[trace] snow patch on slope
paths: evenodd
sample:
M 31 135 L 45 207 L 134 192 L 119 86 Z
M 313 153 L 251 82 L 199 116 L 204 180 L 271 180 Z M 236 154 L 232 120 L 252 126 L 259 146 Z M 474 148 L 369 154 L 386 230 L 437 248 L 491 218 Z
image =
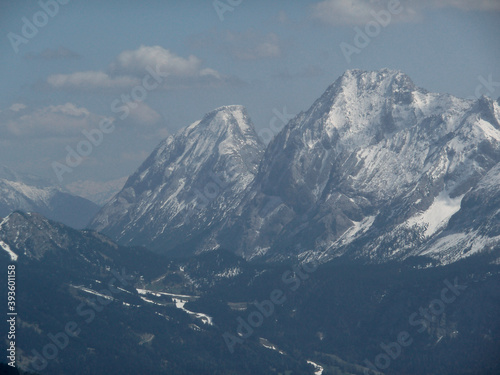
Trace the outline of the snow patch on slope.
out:
M 111 296 L 100 293 L 88 288 L 81 286 L 69 285 L 72 287 L 83 291 L 87 293 L 95 295 L 108 300 L 114 301 L 114 298 Z
M 11 259 L 11 261 L 17 261 L 18 257 L 18 255 L 13 252 L 10 248 L 9 245 L 2 241 L 0 241 L 0 247 L 8 253 Z M 3 222 L 2 223 L 3 225 Z
M 262 338 L 260 338 L 260 344 L 265 348 L 276 351 L 282 355 L 286 355 L 286 353 L 277 347 L 266 339 Z
M 309 360 L 307 360 L 307 363 L 311 365 L 315 368 L 315 375 L 322 375 L 323 373 L 323 367 Z
M 450 234 L 438 239 L 437 241 L 419 255 L 429 256 L 435 258 L 439 258 L 442 264 L 444 265 L 452 263 L 464 258 L 480 252 L 486 248 L 496 245 L 500 240 L 500 236 L 490 237 L 481 235 L 476 231 L 472 231 L 467 233 L 463 232 Z
M 460 210 L 460 205 L 464 195 L 461 195 L 451 199 L 446 191 L 442 191 L 434 200 L 430 207 L 425 211 L 414 216 L 407 221 L 406 224 L 409 228 L 416 226 L 425 226 L 425 236 L 428 237 L 432 235 L 445 226 L 453 215 Z
M 174 304 L 175 302 L 176 307 L 182 310 L 191 315 L 193 315 L 197 318 L 201 320 L 204 324 L 213 325 L 213 318 L 207 315 L 202 313 L 198 313 L 187 310 L 184 306 L 188 301 L 183 300 L 175 298 L 173 298 Z

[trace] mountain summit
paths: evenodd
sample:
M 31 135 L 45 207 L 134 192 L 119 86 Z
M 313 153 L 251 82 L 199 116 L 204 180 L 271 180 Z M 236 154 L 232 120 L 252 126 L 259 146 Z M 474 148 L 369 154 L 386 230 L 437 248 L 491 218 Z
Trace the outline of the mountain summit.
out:
M 107 234 L 126 244 L 147 244 L 157 251 L 170 251 L 188 241 L 203 237 L 206 232 L 238 206 L 243 192 L 253 180 L 264 148 L 244 107 L 235 105 L 222 107 L 206 114 L 203 118 L 164 140 L 128 180 L 122 190 L 102 209 L 91 223 L 91 227 Z
M 347 71 L 305 112 L 292 119 L 268 146 L 250 196 L 242 204 L 240 222 L 234 228 L 244 228 L 245 235 L 239 235 L 238 250 L 247 256 L 253 256 L 256 252 L 282 255 L 314 253 L 316 257 L 346 256 L 367 258 L 377 261 L 402 258 L 423 252 L 440 258 L 457 259 L 464 255 L 473 244 L 463 247 L 449 241 L 438 250 L 429 244 L 443 236 L 449 219 L 459 210 L 461 200 L 500 160 L 499 104 L 485 97 L 476 101 L 460 99 L 449 95 L 431 93 L 416 87 L 408 77 L 401 72 L 386 70 L 367 72 Z M 273 201 L 272 210 L 264 210 Z

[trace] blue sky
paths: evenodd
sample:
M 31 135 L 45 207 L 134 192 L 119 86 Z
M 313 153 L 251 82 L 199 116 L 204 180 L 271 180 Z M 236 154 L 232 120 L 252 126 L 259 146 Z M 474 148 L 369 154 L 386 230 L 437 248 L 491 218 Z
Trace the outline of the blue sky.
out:
M 396 0 L 261 1 L 257 0 L 111 1 L 60 0 L 56 8 L 52 0 L 32 1 L 19 0 L 0 7 L 0 63 L 3 69 L 0 97 L 0 163 L 15 170 L 41 175 L 63 185 L 81 181 L 105 182 L 131 174 L 163 138 L 202 117 L 204 113 L 223 105 L 240 104 L 245 105 L 257 129 L 267 129 L 277 113 L 295 114 L 308 108 L 338 76 L 348 69 L 376 70 L 386 67 L 406 72 L 418 85 L 430 91 L 445 92 L 462 97 L 473 97 L 477 92 L 496 98 L 500 96 L 500 15 L 500 0 L 401 0 L 399 7 Z M 57 175 L 54 171 L 54 161 L 67 166 L 68 147 L 74 150 L 85 137 L 82 131 L 91 132 L 104 122 L 113 126 L 75 166 Z M 122 95 L 130 95 L 157 64 L 165 76 L 160 83 L 147 78 L 148 90 L 136 89 L 137 103 L 129 104 L 130 112 L 121 120 L 124 111 L 112 111 L 112 103 L 118 100 L 115 110 L 123 105 Z M 11 38 L 23 37 L 23 18 L 41 25 L 36 34 L 16 44 Z M 372 33 L 362 45 L 354 43 L 357 31 Z M 377 21 L 373 12 L 390 16 L 386 26 Z M 346 59 L 341 47 L 348 44 L 357 50 Z M 44 16 L 42 4 L 46 4 L 53 15 Z

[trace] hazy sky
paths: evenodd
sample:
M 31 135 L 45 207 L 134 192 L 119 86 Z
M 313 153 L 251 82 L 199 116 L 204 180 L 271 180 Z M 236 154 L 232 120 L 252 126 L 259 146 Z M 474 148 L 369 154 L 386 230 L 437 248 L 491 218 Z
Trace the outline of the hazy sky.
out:
M 417 85 L 432 91 L 446 92 L 463 98 L 483 94 L 496 98 L 500 96 L 500 0 L 382 0 L 270 1 L 248 0 L 116 1 L 51 0 L 31 1 L 1 1 L 0 10 L 0 62 L 2 69 L 0 92 L 0 163 L 18 171 L 38 174 L 65 185 L 80 180 L 107 181 L 131 174 L 163 138 L 200 118 L 205 113 L 222 105 L 239 104 L 245 105 L 257 129 L 282 126 L 281 119 L 308 108 L 338 76 L 348 69 L 374 70 L 386 67 L 406 72 Z M 74 155 L 67 160 L 69 150 L 88 156 Z M 61 182 L 53 170 L 57 162 Z

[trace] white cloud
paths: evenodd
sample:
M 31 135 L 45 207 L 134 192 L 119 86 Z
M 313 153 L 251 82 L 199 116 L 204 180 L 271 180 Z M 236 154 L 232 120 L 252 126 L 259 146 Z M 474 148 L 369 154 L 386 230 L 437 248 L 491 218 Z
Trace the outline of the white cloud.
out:
M 21 103 L 13 103 L 9 108 L 11 111 L 16 112 L 17 112 L 26 108 L 26 105 L 25 105 Z
M 140 103 L 136 103 L 137 107 L 131 109 L 130 114 L 128 119 L 133 123 L 140 125 L 144 125 L 149 126 L 158 123 L 162 118 L 160 114 L 146 104 L 142 102 Z
M 155 68 L 157 66 L 161 67 L 161 71 L 167 74 L 177 76 L 194 76 L 198 74 L 202 63 L 200 59 L 195 56 L 191 55 L 186 59 L 175 54 L 170 51 L 159 46 L 146 46 L 142 45 L 138 50 L 130 50 L 124 51 L 117 56 L 116 62 L 112 64 L 112 70 L 137 75 L 144 75 L 147 67 Z
M 312 18 L 327 24 L 336 25 L 363 25 L 374 19 L 373 12 L 378 12 L 389 9 L 389 3 L 395 3 L 391 0 L 325 0 L 312 5 Z M 424 12 L 430 10 L 440 8 L 456 8 L 466 11 L 500 11 L 500 1 L 496 0 L 400 0 L 401 13 L 396 14 L 392 14 L 392 21 L 397 22 L 414 22 L 422 19 Z
M 136 77 L 124 76 L 111 77 L 106 73 L 98 71 L 86 71 L 84 72 L 78 72 L 70 74 L 60 74 L 52 75 L 47 78 L 47 83 L 53 87 L 59 89 L 75 88 L 82 89 L 96 89 L 103 88 L 107 89 L 112 88 L 121 88 L 133 86 L 139 83 L 139 81 Z
M 71 103 L 67 103 L 62 105 L 50 106 L 35 109 L 24 106 L 23 111 L 2 111 L 0 114 L 0 135 L 4 138 L 36 138 L 40 139 L 47 138 L 65 138 L 82 135 L 79 133 L 85 129 L 90 129 L 96 126 L 104 117 L 92 113 L 87 109 L 83 107 L 79 107 Z
M 389 9 L 389 4 L 393 2 L 390 0 L 377 0 L 373 1 L 365 0 L 326 0 L 315 4 L 312 8 L 312 17 L 319 20 L 324 23 L 334 25 L 364 25 L 368 22 L 374 20 L 373 13 Z M 391 21 L 396 22 L 413 22 L 419 19 L 420 15 L 411 5 L 412 1 L 401 1 L 397 7 L 398 3 L 394 7 L 398 10 L 397 13 L 391 14 Z
M 48 76 L 47 83 L 52 87 L 58 89 L 75 89 L 79 90 L 108 89 L 116 89 L 131 88 L 136 85 L 140 85 L 144 77 L 152 70 L 160 71 L 162 76 L 167 78 L 190 78 L 210 78 L 214 80 L 223 80 L 222 75 L 213 69 L 204 67 L 201 60 L 194 55 L 184 58 L 160 46 L 141 46 L 136 50 L 127 50 L 120 53 L 106 71 L 87 71 L 68 74 L 59 74 Z M 167 81 L 163 87 L 167 87 Z
M 374 10 L 373 4 L 367 1 L 359 0 L 325 0 L 313 6 L 313 18 L 319 19 L 321 21 L 326 23 L 343 25 L 346 24 L 362 24 L 368 22 L 371 17 L 370 11 Z
M 213 69 L 209 68 L 203 68 L 205 69 L 201 69 L 199 73 L 200 77 L 213 77 L 217 79 L 223 79 L 222 75 Z
M 52 138 L 58 138 L 66 140 L 73 137 L 81 137 L 81 130 L 88 130 L 99 127 L 99 122 L 105 118 L 113 121 L 117 121 L 112 117 L 106 117 L 93 113 L 84 107 L 80 107 L 72 103 L 67 103 L 59 105 L 53 105 L 37 108 L 31 108 L 19 103 L 14 103 L 8 110 L 0 111 L 0 138 Z M 126 119 L 119 121 L 120 127 L 139 128 L 147 133 L 140 133 L 145 136 L 156 131 L 155 125 L 161 125 L 162 116 L 144 102 L 137 102 L 129 107 L 130 112 Z
M 58 113 L 73 117 L 87 117 L 91 116 L 91 114 L 86 108 L 82 107 L 78 107 L 74 104 L 69 102 L 67 103 L 62 105 L 50 106 L 46 109 L 52 113 Z

